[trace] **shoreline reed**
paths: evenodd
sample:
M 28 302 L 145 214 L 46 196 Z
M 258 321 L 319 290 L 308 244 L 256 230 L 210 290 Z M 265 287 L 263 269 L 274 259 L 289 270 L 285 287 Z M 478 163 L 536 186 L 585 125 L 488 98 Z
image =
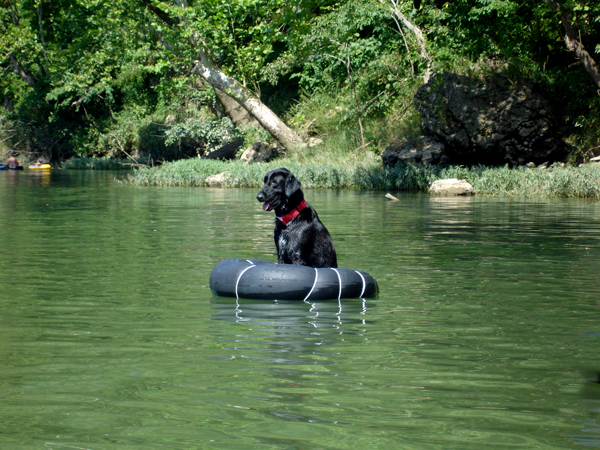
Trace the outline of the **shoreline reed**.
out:
M 124 179 L 126 184 L 138 186 L 207 186 L 206 177 L 228 171 L 230 175 L 222 187 L 258 188 L 262 186 L 264 175 L 269 171 L 284 166 L 296 175 L 305 188 L 328 188 L 427 192 L 434 180 L 449 178 L 457 178 L 467 180 L 479 195 L 518 197 L 600 198 L 600 164 L 588 164 L 576 167 L 556 164 L 547 168 L 463 166 L 452 166 L 446 167 L 427 165 L 422 166 L 399 164 L 392 168 L 386 168 L 380 163 L 366 162 L 349 164 L 335 163 L 303 163 L 281 159 L 264 164 L 246 164 L 239 161 L 222 161 L 190 159 L 166 163 L 154 168 L 137 168 Z

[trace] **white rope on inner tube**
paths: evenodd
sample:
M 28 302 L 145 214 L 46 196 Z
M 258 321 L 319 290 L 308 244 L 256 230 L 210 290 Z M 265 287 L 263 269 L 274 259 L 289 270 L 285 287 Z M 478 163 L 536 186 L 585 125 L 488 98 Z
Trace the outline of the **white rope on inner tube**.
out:
M 361 293 L 359 298 L 362 298 L 366 288 L 366 282 L 363 276 L 360 272 L 356 271 L 355 272 L 361 277 L 363 285 Z
M 252 261 L 246 260 L 247 262 L 251 264 L 251 265 L 243 270 L 238 277 L 236 281 L 235 290 L 236 298 L 239 299 L 238 290 L 238 286 L 241 278 L 246 271 L 256 266 L 251 262 Z
M 339 287 L 338 300 L 341 299 L 342 289 L 342 282 L 340 274 L 336 268 L 331 268 L 332 270 L 336 272 L 338 279 L 339 283 Z
M 315 277 L 312 288 L 310 290 L 308 294 L 304 299 L 303 301 L 307 301 L 316 286 L 318 278 L 318 272 L 316 268 L 314 268 L 315 272 Z

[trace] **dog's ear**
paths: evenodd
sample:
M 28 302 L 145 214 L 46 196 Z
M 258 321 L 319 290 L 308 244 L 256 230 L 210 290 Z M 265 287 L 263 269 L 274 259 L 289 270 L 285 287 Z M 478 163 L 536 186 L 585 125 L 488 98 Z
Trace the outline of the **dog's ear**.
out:
M 300 189 L 301 187 L 301 183 L 291 172 L 287 171 L 287 173 L 285 177 L 285 193 L 287 197 L 291 197 L 293 193 Z

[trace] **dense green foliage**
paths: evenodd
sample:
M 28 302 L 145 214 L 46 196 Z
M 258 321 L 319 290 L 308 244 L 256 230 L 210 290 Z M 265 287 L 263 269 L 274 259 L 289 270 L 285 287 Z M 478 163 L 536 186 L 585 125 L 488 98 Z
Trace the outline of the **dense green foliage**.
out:
M 349 153 L 361 146 L 357 120 L 362 115 L 368 147 L 377 152 L 398 137 L 418 132 L 419 118 L 412 107 L 412 97 L 422 81 L 424 65 L 411 32 L 395 22 L 387 1 L 313 0 L 188 0 L 184 9 L 182 0 L 3 0 L 0 6 L 1 27 L 0 136 L 4 146 L 16 148 L 23 154 L 34 151 L 54 160 L 78 156 L 138 154 L 155 161 L 188 158 L 228 140 L 235 132 L 223 117 L 212 88 L 192 73 L 199 41 L 223 71 L 254 91 L 267 105 L 299 131 L 326 138 L 326 145 L 345 148 Z M 559 15 L 545 2 L 519 2 L 507 0 L 457 0 L 449 1 L 398 1 L 400 11 L 423 31 L 435 68 L 474 75 L 502 72 L 511 79 L 529 78 L 538 83 L 552 104 L 554 112 L 577 151 L 583 153 L 598 146 L 600 139 L 600 97 L 590 76 L 566 47 Z M 597 60 L 600 53 L 600 6 L 596 0 L 565 0 L 560 3 L 571 13 L 587 51 Z
M 427 192 L 432 182 L 439 179 L 458 178 L 467 180 L 474 188 L 477 194 L 497 196 L 532 197 L 588 198 L 600 199 L 600 164 L 587 164 L 579 167 L 555 165 L 546 169 L 542 168 L 476 167 L 451 166 L 446 168 L 428 165 L 421 166 L 398 164 L 393 169 L 384 168 L 381 164 L 366 161 L 350 164 L 317 161 L 313 162 L 286 161 L 286 167 L 300 179 L 304 188 L 351 188 L 388 191 L 404 191 Z M 281 160 L 265 164 L 245 164 L 238 161 L 228 162 L 197 159 L 189 159 L 164 164 L 154 169 L 142 168 L 127 176 L 127 182 L 134 185 L 171 186 L 207 186 L 206 177 L 224 172 L 230 172 L 222 185 L 226 187 L 261 188 L 265 172 L 281 167 Z
M 96 170 L 117 170 L 130 169 L 134 166 L 130 159 L 121 159 L 105 157 L 73 157 L 63 162 L 60 167 L 63 169 L 73 169 Z

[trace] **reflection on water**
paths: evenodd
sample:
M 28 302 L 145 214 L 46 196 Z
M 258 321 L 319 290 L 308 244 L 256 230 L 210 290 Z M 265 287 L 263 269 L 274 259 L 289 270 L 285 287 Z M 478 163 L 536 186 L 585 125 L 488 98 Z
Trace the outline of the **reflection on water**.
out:
M 579 434 L 570 437 L 578 444 L 591 447 L 600 447 L 600 379 L 592 381 L 586 379 L 582 393 L 583 401 L 581 407 L 589 413 L 589 418 L 585 421 L 584 425 Z M 596 372 L 595 377 L 599 376 Z
M 395 193 L 401 202 L 387 203 L 381 193 L 331 190 L 307 191 L 307 196 L 334 237 L 340 266 L 365 270 L 376 278 L 382 291 L 377 299 L 312 302 L 269 302 L 213 297 L 208 285 L 209 272 L 223 258 L 240 257 L 275 260 L 272 214 L 265 214 L 251 189 L 136 188 L 116 183 L 114 173 L 53 170 L 49 173 L 0 173 L 0 241 L 4 243 L 0 257 L 0 402 L 0 449 L 14 450 L 79 448 L 96 450 L 205 448 L 226 449 L 342 449 L 479 450 L 483 448 L 560 449 L 600 446 L 600 386 L 594 378 L 599 373 L 600 323 L 597 272 L 600 261 L 600 203 L 591 201 L 435 197 Z
M 581 390 L 581 395 L 582 399 L 581 408 L 588 413 L 588 418 L 583 425 L 584 425 L 579 434 L 570 437 L 579 444 L 590 447 L 600 447 L 600 365 L 597 361 L 586 361 L 580 369 L 583 380 L 583 384 Z M 585 333 L 581 338 L 587 340 L 592 340 L 597 347 L 600 348 L 600 331 L 596 332 Z
M 31 186 L 41 187 L 46 188 L 50 186 L 51 174 L 49 170 L 37 170 L 29 171 Z
M 22 171 L 14 171 L 10 170 L 0 171 L 0 176 L 3 176 L 2 184 L 4 188 L 9 187 L 13 188 L 17 186 L 49 187 L 51 178 L 51 170 L 31 170 L 25 169 Z
M 349 339 L 353 340 L 358 336 L 362 339 L 366 339 L 367 304 L 365 300 L 339 300 L 323 302 L 279 301 L 273 302 L 213 297 L 211 301 L 212 318 L 219 321 L 235 323 L 237 327 L 215 330 L 215 334 L 224 345 L 224 349 L 233 353 L 225 359 L 243 359 L 256 364 L 266 365 L 273 382 L 258 394 L 249 396 L 253 401 L 266 402 L 261 408 L 270 417 L 299 423 L 339 424 L 343 409 L 339 401 L 328 400 L 324 402 L 319 398 L 333 394 L 331 384 L 335 377 L 343 378 L 343 368 L 331 368 L 343 364 L 343 359 L 351 356 L 339 346 Z M 273 441 L 265 436 L 263 442 Z M 322 408 L 329 412 L 323 414 Z M 251 377 L 251 371 L 246 374 Z
M 240 330 L 243 334 L 232 336 L 225 336 L 226 339 L 237 341 L 247 339 L 253 330 L 261 330 L 261 345 L 269 343 L 277 348 L 267 352 L 275 352 L 279 355 L 271 361 L 277 363 L 290 363 L 297 356 L 306 352 L 323 351 L 329 342 L 343 340 L 345 334 L 355 333 L 346 326 L 350 324 L 366 325 L 367 300 L 341 300 L 317 302 L 285 301 L 269 301 L 249 300 L 213 297 L 211 303 L 214 312 L 213 319 L 247 325 Z
M 341 325 L 345 323 L 355 323 L 359 322 L 364 324 L 365 318 L 358 320 L 356 316 L 366 316 L 367 308 L 366 300 L 362 299 L 354 300 L 339 300 L 315 302 L 305 301 L 270 301 L 235 299 L 220 297 L 213 297 L 211 302 L 217 312 L 212 317 L 216 319 L 232 322 L 242 322 L 254 325 L 269 326 L 275 326 L 285 328 L 304 328 L 308 325 L 308 330 L 324 328 L 328 329 L 332 328 L 343 332 Z

